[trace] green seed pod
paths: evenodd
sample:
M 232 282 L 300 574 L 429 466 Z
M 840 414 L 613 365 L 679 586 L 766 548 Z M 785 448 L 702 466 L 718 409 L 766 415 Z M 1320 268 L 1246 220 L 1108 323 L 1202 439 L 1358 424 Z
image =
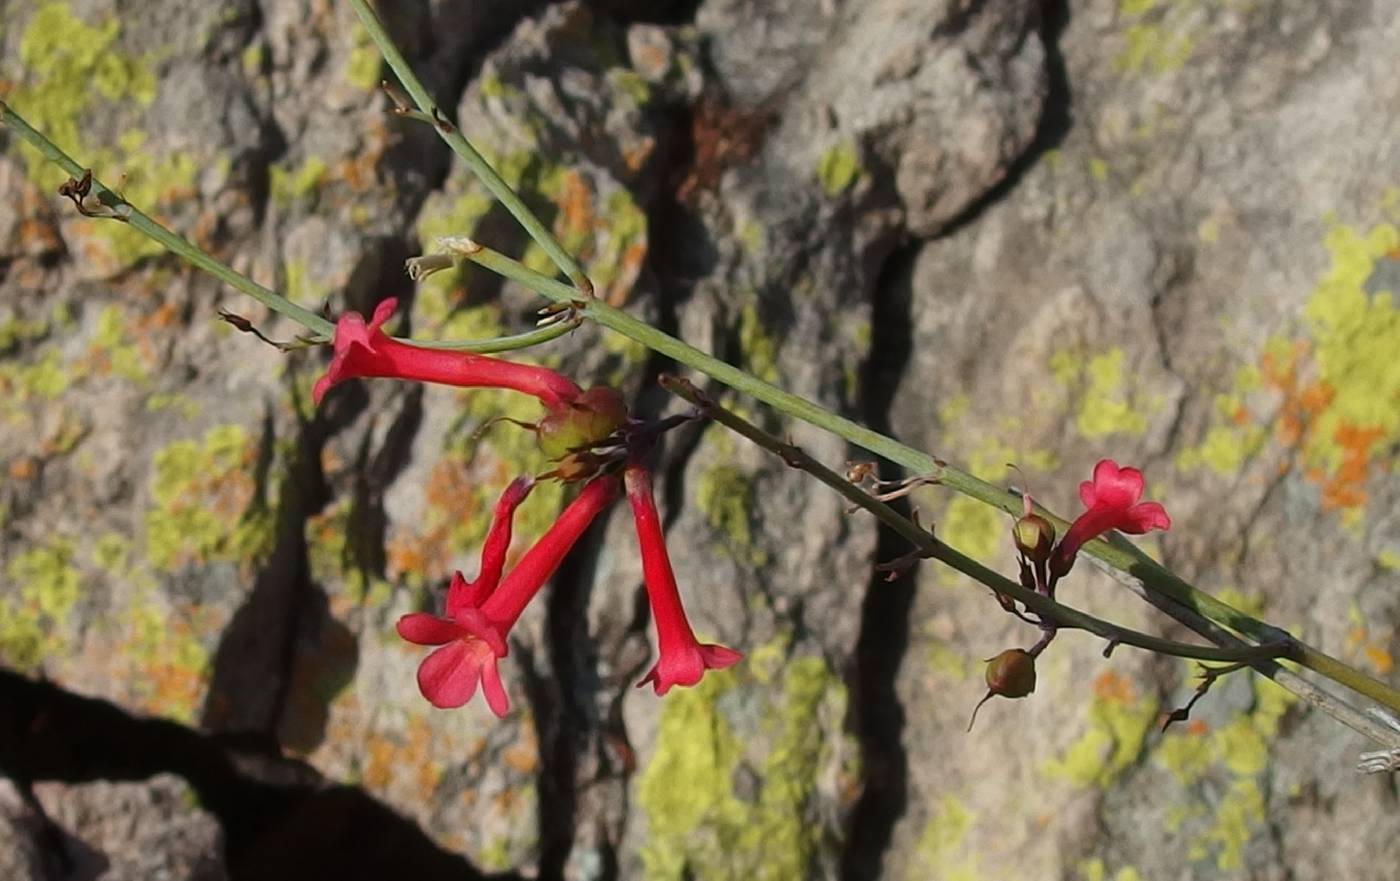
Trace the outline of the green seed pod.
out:
M 1006 650 L 986 661 L 985 680 L 989 691 L 975 706 L 967 730 L 971 731 L 977 712 L 984 703 L 995 695 L 1011 698 L 1025 697 L 1033 692 L 1036 684 L 1035 656 L 1024 650 L 1018 648 Z

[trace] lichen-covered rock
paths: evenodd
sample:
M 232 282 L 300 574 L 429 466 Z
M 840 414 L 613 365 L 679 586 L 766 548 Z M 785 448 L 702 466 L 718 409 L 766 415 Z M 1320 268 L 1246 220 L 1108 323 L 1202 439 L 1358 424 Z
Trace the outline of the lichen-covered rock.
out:
M 185 782 L 171 775 L 160 775 L 148 781 L 132 782 L 97 781 L 83 784 L 39 783 L 34 792 L 51 822 L 62 834 L 62 877 L 88 877 L 111 881 L 218 881 L 228 878 L 223 862 L 221 829 L 215 817 L 197 807 L 194 793 Z
M 308 834 L 328 850 L 372 816 L 427 865 L 544 877 L 751 878 L 1387 878 L 1400 853 L 1383 786 L 1349 776 L 1362 741 L 1263 682 L 1230 676 L 1165 735 L 1157 718 L 1191 693 L 1191 668 L 1064 633 L 1039 662 L 1036 694 L 983 707 L 975 735 L 964 734 L 983 659 L 1036 638 L 979 590 L 934 564 L 889 579 L 873 566 L 907 550 L 822 486 L 713 425 L 677 428 L 657 452 L 657 489 L 680 586 L 699 635 L 746 651 L 744 663 L 662 697 L 633 687 L 654 660 L 634 528 L 622 506 L 589 535 L 517 626 L 503 669 L 515 710 L 500 722 L 475 703 L 451 713 L 428 708 L 413 680 L 422 652 L 392 636 L 399 614 L 436 607 L 452 570 L 473 571 L 491 506 L 509 478 L 548 467 L 500 417 L 537 419 L 536 402 L 499 392 L 352 383 L 311 407 L 322 351 L 282 354 L 216 321 L 221 306 L 288 340 L 301 329 L 169 259 L 125 225 L 81 218 L 53 193 L 65 176 L 0 132 L 0 665 L 182 725 L 222 769 L 224 744 L 274 744 L 315 767 L 276 795 L 295 810 L 236 843 L 242 867 L 273 865 Z M 375 5 L 443 108 L 585 265 L 601 296 L 751 373 L 1008 485 L 1007 461 L 1023 468 L 1038 499 L 1067 514 L 1078 482 L 1101 455 L 1140 465 L 1176 525 L 1142 544 L 1185 575 L 1391 681 L 1397 622 L 1395 302 L 1400 263 L 1395 47 L 1400 17 L 1388 2 L 1090 0 L 1080 5 L 898 0 L 707 0 L 697 3 L 416 0 Z M 0 95 L 143 210 L 311 310 L 367 309 L 397 295 L 403 333 L 479 339 L 529 327 L 539 299 L 473 268 L 409 282 L 403 260 L 467 235 L 552 273 L 549 262 L 424 124 L 393 117 L 376 85 L 388 75 L 348 4 L 303 0 L 222 3 L 0 0 Z M 122 877 L 189 877 L 218 864 L 219 833 L 174 777 L 141 782 L 35 783 L 45 809 Z M 664 363 L 619 336 L 588 326 L 525 356 L 625 392 L 636 414 L 680 411 L 651 382 Z M 945 541 L 1012 573 L 1010 519 L 933 486 L 911 498 Z M 1158 632 L 1162 618 L 1081 563 L 1059 595 L 1131 627 Z M 834 466 L 867 455 L 715 387 L 724 402 Z M 2 807 L 16 877 L 43 877 L 22 810 Z M 548 525 L 567 493 L 541 485 L 518 517 L 518 549 Z M 243 766 L 220 770 L 219 785 L 262 787 Z

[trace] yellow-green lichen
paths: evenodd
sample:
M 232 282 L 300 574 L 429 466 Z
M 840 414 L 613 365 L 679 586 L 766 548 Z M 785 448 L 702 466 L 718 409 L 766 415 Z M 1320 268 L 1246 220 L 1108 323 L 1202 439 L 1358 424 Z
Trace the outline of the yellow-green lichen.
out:
M 1199 721 L 1191 721 L 1166 733 L 1152 755 L 1155 763 L 1168 769 L 1186 790 L 1184 801 L 1176 806 L 1170 819 L 1170 831 L 1185 833 L 1191 860 L 1202 860 L 1214 855 L 1218 869 L 1225 871 L 1241 868 L 1243 850 L 1263 819 L 1264 801 L 1257 781 L 1268 768 L 1269 742 L 1277 736 L 1281 719 L 1297 698 L 1275 685 L 1257 676 L 1252 682 L 1254 706 L 1214 729 Z M 1208 776 L 1229 781 L 1225 796 L 1217 802 L 1209 795 L 1216 787 L 1202 788 L 1196 785 Z
M 1082 881 L 1109 881 L 1110 877 L 1105 864 L 1101 858 L 1095 857 L 1081 863 L 1079 867 Z M 1122 867 L 1112 877 L 1112 881 L 1142 881 L 1140 873 L 1134 867 Z
M 148 712 L 187 724 L 194 721 L 210 671 L 210 654 L 194 631 L 194 610 L 183 610 L 184 614 L 174 614 L 145 590 L 123 617 L 129 628 L 129 638 L 125 648 L 139 675 L 131 677 L 135 700 Z
M 1393 355 L 1400 346 L 1400 314 L 1393 291 L 1366 289 L 1380 260 L 1396 262 L 1400 253 L 1400 229 L 1386 222 L 1363 233 L 1344 225 L 1334 225 L 1324 240 L 1332 263 L 1305 305 L 1304 316 L 1313 337 L 1318 380 L 1331 394 L 1309 429 L 1304 447 L 1307 464 L 1333 478 L 1328 485 L 1354 489 L 1352 493 L 1335 492 L 1332 497 L 1336 506 L 1359 513 L 1366 496 L 1361 488 L 1375 453 L 1400 443 L 1400 364 Z
M 324 159 L 318 156 L 312 155 L 306 157 L 295 169 L 289 169 L 279 165 L 272 165 L 269 171 L 269 192 L 275 204 L 284 208 L 300 203 L 310 202 L 317 192 L 328 171 L 328 167 Z
M 1065 780 L 1078 787 L 1096 786 L 1106 788 L 1141 755 L 1145 740 L 1157 715 L 1157 702 L 1149 696 L 1135 696 L 1130 683 L 1110 671 L 1100 675 L 1094 685 L 1094 694 L 1088 706 L 1086 730 L 1058 758 L 1047 761 L 1041 771 L 1049 777 Z
M 754 881 L 797 881 L 807 876 L 824 834 L 813 802 L 819 778 L 831 754 L 817 719 L 824 715 L 838 717 L 845 707 L 845 689 L 821 659 L 802 658 L 789 662 L 772 686 L 774 691 L 758 724 L 768 751 L 759 757 L 746 754 L 753 744 L 741 740 L 723 707 L 725 695 L 734 688 L 759 689 L 758 682 L 741 682 L 737 671 L 709 672 L 697 687 L 670 692 L 662 707 L 656 753 L 639 776 L 638 800 L 646 816 L 648 835 L 641 853 L 647 879 L 665 881 L 689 877 Z M 736 774 L 742 766 L 752 768 L 758 780 L 753 794 L 736 793 Z
M 351 47 L 347 57 L 345 72 L 345 77 L 348 82 L 364 91 L 373 91 L 379 85 L 382 66 L 381 57 L 366 29 L 357 24 L 351 28 Z
M 81 133 L 86 117 L 97 109 L 98 98 L 113 102 L 132 99 L 145 106 L 155 98 L 155 78 L 146 60 L 124 54 L 117 43 L 123 26 L 116 16 L 91 24 L 75 16 L 64 0 L 53 0 L 39 6 L 29 20 L 19 41 L 19 62 L 25 81 L 7 99 L 29 122 L 65 150 L 82 155 L 88 143 Z M 66 175 L 34 152 L 28 155 L 29 177 L 46 190 L 59 184 Z
M 739 314 L 738 333 L 740 351 L 750 372 L 756 376 L 768 382 L 774 382 L 778 379 L 777 363 L 777 342 L 767 331 L 755 305 L 749 302 L 742 307 Z
M 128 381 L 141 382 L 149 376 L 149 368 L 141 348 L 128 340 L 128 318 L 124 309 L 115 305 L 107 305 L 98 315 L 90 347 L 98 368 Z
M 1120 73 L 1129 74 L 1153 73 L 1161 74 L 1181 69 L 1191 57 L 1194 47 L 1192 28 L 1193 8 L 1199 0 L 1120 0 L 1119 11 L 1123 19 L 1132 21 L 1123 32 L 1123 45 L 1114 60 L 1114 66 Z
M 245 76 L 251 77 L 255 76 L 261 72 L 265 56 L 265 51 L 262 42 L 256 42 L 248 45 L 240 55 L 240 62 Z
M 146 555 L 157 569 L 172 571 L 186 565 L 217 560 L 241 560 L 255 557 L 267 550 L 271 537 L 271 512 L 253 506 L 254 486 L 252 472 L 257 446 L 240 425 L 223 425 L 210 428 L 200 440 L 186 439 L 170 443 L 154 455 L 151 488 L 152 508 L 146 513 Z
M 969 853 L 963 845 L 968 833 L 975 822 L 975 817 L 965 805 L 952 795 L 946 794 L 941 799 L 937 810 L 923 827 L 906 871 L 908 881 L 936 878 L 948 881 L 973 881 L 980 877 L 975 853 Z
M 767 554 L 754 544 L 751 522 L 751 514 L 754 503 L 754 476 L 732 465 L 716 464 L 702 470 L 696 480 L 696 506 L 705 516 L 710 526 L 723 534 L 728 539 L 723 549 L 755 565 L 762 565 L 766 560 Z
M 855 144 L 849 141 L 841 141 L 825 150 L 819 159 L 816 174 L 818 180 L 827 194 L 831 196 L 839 195 L 855 182 L 862 171 L 858 152 Z
M 1075 412 L 1075 427 L 1084 438 L 1094 439 L 1116 434 L 1141 435 L 1147 428 L 1147 413 L 1161 407 L 1157 397 L 1146 397 L 1125 377 L 1124 366 L 1125 354 L 1121 348 L 1115 347 L 1085 359 L 1082 354 L 1072 349 L 1062 349 L 1052 355 L 1049 365 L 1053 376 L 1062 386 L 1076 393 Z
M 1243 867 L 1245 849 L 1256 831 L 1263 826 L 1265 818 L 1265 804 L 1263 794 L 1257 781 L 1251 777 L 1233 780 L 1220 802 L 1214 808 L 1212 825 L 1206 832 L 1190 841 L 1187 847 L 1187 858 L 1193 860 L 1205 859 L 1214 851 L 1217 870 L 1230 873 Z
M 0 603 L 0 658 L 5 664 L 26 672 L 36 669 L 44 658 L 62 651 L 67 619 L 79 596 L 80 574 L 72 564 L 73 544 L 66 538 L 54 538 L 46 543 L 20 552 L 5 566 L 5 574 L 13 592 Z

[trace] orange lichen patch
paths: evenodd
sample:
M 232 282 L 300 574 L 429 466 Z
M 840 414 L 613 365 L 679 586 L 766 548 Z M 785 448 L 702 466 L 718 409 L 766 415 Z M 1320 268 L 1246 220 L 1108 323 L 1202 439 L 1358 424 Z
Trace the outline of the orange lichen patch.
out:
M 625 249 L 619 262 L 618 275 L 607 287 L 604 299 L 610 306 L 619 307 L 624 305 L 641 271 L 648 249 L 646 242 L 634 242 Z
M 354 155 L 342 160 L 332 167 L 329 175 L 344 182 L 351 192 L 364 193 L 378 186 L 380 182 L 378 172 L 379 164 L 391 141 L 390 131 L 383 115 L 375 115 L 363 131 L 363 149 Z
M 1307 451 L 1327 442 L 1339 455 L 1339 461 L 1330 468 L 1319 462 L 1303 469 L 1304 477 L 1321 486 L 1323 510 L 1354 510 L 1365 506 L 1368 497 L 1364 487 L 1372 466 L 1374 449 L 1386 436 L 1379 426 L 1361 426 L 1339 419 L 1328 438 L 1319 434 L 1321 417 L 1333 406 L 1337 396 L 1335 389 L 1323 380 L 1306 378 L 1303 371 L 1310 365 L 1308 342 L 1296 339 L 1285 351 L 1265 351 L 1259 362 L 1260 374 L 1265 386 L 1279 394 L 1279 408 L 1275 423 L 1275 439 L 1283 448 Z M 1247 425 L 1250 415 L 1237 413 L 1233 422 Z
M 1195 737 L 1202 737 L 1209 733 L 1209 726 L 1204 720 L 1198 719 L 1190 719 L 1184 729 L 1186 734 Z
M 397 784 L 407 784 L 420 804 L 427 804 L 434 794 L 441 776 L 441 769 L 433 759 L 433 730 L 424 717 L 420 715 L 409 717 L 402 735 L 371 735 L 366 739 L 362 781 L 366 787 L 382 794 Z
M 570 242 L 583 243 L 595 225 L 595 217 L 592 191 L 578 171 L 569 169 L 562 174 L 559 193 L 555 200 L 560 210 L 555 223 L 555 231 L 566 245 Z M 579 255 L 586 259 L 586 255 Z
M 410 576 L 430 581 L 446 578 L 450 574 L 449 566 L 458 542 L 460 525 L 474 517 L 479 506 L 479 494 L 476 489 L 476 482 L 481 476 L 473 474 L 465 461 L 449 453 L 432 466 L 425 493 L 426 510 L 421 527 L 416 531 L 398 531 L 389 538 L 387 545 L 387 574 L 392 580 Z
M 10 463 L 7 470 L 8 475 L 12 480 L 19 481 L 27 480 L 34 476 L 37 470 L 37 462 L 31 457 L 26 456 L 15 460 Z
M 630 172 L 640 172 L 643 166 L 653 153 L 655 149 L 656 142 L 654 138 L 648 136 L 624 149 L 622 153 L 622 160 Z
M 517 743 L 503 751 L 501 755 L 501 761 L 508 767 L 522 775 L 534 774 L 538 767 L 538 748 L 533 738 L 528 738 L 526 742 Z
M 1129 679 L 1109 670 L 1102 673 L 1094 679 L 1092 687 L 1096 698 L 1105 702 L 1122 705 L 1128 705 L 1134 703 L 1135 695 L 1132 683 Z
M 1395 667 L 1394 659 L 1387 646 L 1390 638 L 1390 632 L 1374 633 L 1354 605 L 1349 614 L 1352 624 L 1345 637 L 1343 654 L 1349 657 L 1360 658 L 1378 674 L 1383 675 L 1390 673 Z
M 1363 649 L 1363 654 L 1367 661 L 1378 674 L 1384 675 L 1390 673 L 1394 668 L 1394 658 L 1386 647 L 1378 644 L 1370 644 Z

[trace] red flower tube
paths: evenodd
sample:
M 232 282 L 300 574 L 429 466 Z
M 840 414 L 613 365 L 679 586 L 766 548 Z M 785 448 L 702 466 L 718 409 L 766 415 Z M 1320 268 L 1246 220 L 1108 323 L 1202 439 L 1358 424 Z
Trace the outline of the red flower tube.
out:
M 498 502 L 483 550 L 481 570 L 476 581 L 469 583 L 457 572 L 448 591 L 446 619 L 422 612 L 401 616 L 396 629 L 401 637 L 414 644 L 441 646 L 421 662 L 417 676 L 420 692 L 437 708 L 456 708 L 470 701 L 480 683 L 490 710 L 502 718 L 509 709 L 509 700 L 501 681 L 497 661 L 508 653 L 507 635 L 529 602 L 542 587 L 597 514 L 615 500 L 617 489 L 616 478 L 607 477 L 591 481 L 502 581 L 500 575 L 508 547 L 514 509 L 526 498 L 533 481 L 521 477 L 511 484 Z
M 1074 564 L 1078 550 L 1086 542 L 1112 529 L 1131 534 L 1143 534 L 1154 529 L 1169 530 L 1171 521 L 1162 505 L 1156 502 L 1139 502 L 1145 485 L 1143 475 L 1137 468 L 1119 466 L 1114 460 L 1103 459 L 1095 467 L 1092 480 L 1080 483 L 1079 494 L 1086 509 L 1071 525 L 1050 557 L 1050 574 L 1057 579 L 1067 573 Z
M 650 672 L 638 684 L 638 688 L 650 682 L 658 695 L 663 695 L 674 685 L 690 686 L 698 683 L 706 669 L 724 669 L 736 663 L 742 658 L 741 653 L 723 646 L 698 642 L 687 620 L 666 548 L 652 489 L 650 473 L 638 463 L 628 462 L 625 473 L 626 491 L 633 515 L 642 558 L 645 585 L 657 631 L 660 658 Z
M 510 389 L 532 395 L 553 411 L 581 394 L 579 387 L 561 374 L 543 367 L 519 364 L 466 352 L 424 348 L 390 338 L 381 329 L 396 308 L 396 298 L 380 301 L 367 325 L 360 313 L 346 312 L 337 322 L 333 340 L 334 355 L 326 372 L 313 386 L 313 397 L 317 405 L 332 386 L 347 379 L 365 377 L 387 377 L 468 387 L 492 387 Z

